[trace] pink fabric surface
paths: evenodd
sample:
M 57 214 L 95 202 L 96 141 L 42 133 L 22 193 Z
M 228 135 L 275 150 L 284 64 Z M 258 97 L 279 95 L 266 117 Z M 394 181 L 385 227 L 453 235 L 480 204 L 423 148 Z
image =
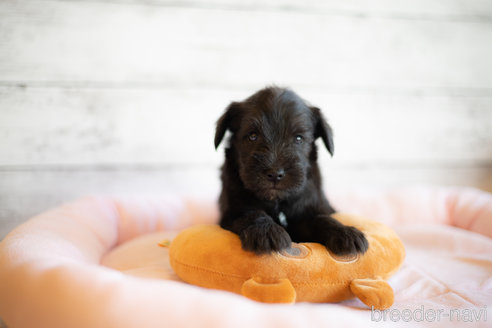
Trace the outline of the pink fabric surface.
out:
M 395 305 L 386 313 L 369 311 L 357 299 L 338 304 L 318 304 L 270 305 L 258 303 L 230 293 L 204 289 L 179 282 L 168 272 L 158 253 L 144 251 L 159 238 L 193 224 L 216 222 L 218 215 L 214 199 L 188 199 L 169 195 L 136 198 L 89 197 L 67 204 L 33 218 L 10 233 L 0 244 L 0 317 L 11 327 L 119 327 L 168 327 L 183 326 L 238 327 L 283 326 L 287 327 L 334 326 L 363 326 L 432 324 L 446 327 L 452 324 L 466 324 L 471 320 L 474 326 L 487 326 L 492 320 L 492 195 L 472 189 L 415 188 L 402 190 L 383 191 L 331 192 L 330 199 L 340 211 L 364 215 L 388 224 L 396 230 L 405 244 L 407 255 L 404 266 L 388 281 L 395 291 Z

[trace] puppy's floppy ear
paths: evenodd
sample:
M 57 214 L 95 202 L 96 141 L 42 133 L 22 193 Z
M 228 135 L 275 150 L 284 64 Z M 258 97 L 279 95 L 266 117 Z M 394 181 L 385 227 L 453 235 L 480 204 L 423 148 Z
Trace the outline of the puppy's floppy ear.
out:
M 217 122 L 214 143 L 216 149 L 217 149 L 223 138 L 225 134 L 228 129 L 233 132 L 237 129 L 236 125 L 238 120 L 239 112 L 241 107 L 241 103 L 237 102 L 232 102 L 226 109 L 224 114 L 221 116 Z
M 314 135 L 315 139 L 321 137 L 329 153 L 333 156 L 334 152 L 333 133 L 331 128 L 323 116 L 320 109 L 316 107 L 310 107 L 311 111 L 312 111 L 315 123 L 315 131 Z

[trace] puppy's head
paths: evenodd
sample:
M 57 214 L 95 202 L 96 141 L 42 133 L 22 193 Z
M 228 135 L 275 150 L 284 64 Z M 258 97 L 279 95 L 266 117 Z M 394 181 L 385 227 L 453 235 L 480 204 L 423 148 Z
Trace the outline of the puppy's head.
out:
M 238 169 L 238 174 L 245 188 L 252 192 L 261 199 L 269 200 L 284 199 L 302 190 L 306 183 L 310 166 L 316 159 L 315 139 L 321 138 L 331 155 L 334 150 L 331 127 L 326 122 L 318 108 L 309 106 L 291 90 L 273 87 L 262 89 L 244 101 L 231 103 L 218 121 L 215 136 L 215 147 L 217 148 L 228 129 L 232 133 L 229 146 L 233 151 Z

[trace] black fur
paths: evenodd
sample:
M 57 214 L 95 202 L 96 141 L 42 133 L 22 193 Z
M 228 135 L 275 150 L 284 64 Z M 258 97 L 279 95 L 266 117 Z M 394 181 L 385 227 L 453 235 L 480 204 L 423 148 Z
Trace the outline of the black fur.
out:
M 290 247 L 291 241 L 300 242 L 317 242 L 323 244 L 334 253 L 340 255 L 358 253 L 364 253 L 368 247 L 368 243 L 363 233 L 353 227 L 345 226 L 330 216 L 334 212 L 322 190 L 320 173 L 317 162 L 317 152 L 315 140 L 320 137 L 328 151 L 333 155 L 334 149 L 331 129 L 318 108 L 309 106 L 290 89 L 271 87 L 259 91 L 244 101 L 231 103 L 217 123 L 215 139 L 215 148 L 219 145 L 228 129 L 232 133 L 225 154 L 225 162 L 222 168 L 222 192 L 220 196 L 221 226 L 239 235 L 244 249 L 259 254 L 277 251 Z M 279 216 L 285 214 L 287 225 L 285 229 L 280 223 Z

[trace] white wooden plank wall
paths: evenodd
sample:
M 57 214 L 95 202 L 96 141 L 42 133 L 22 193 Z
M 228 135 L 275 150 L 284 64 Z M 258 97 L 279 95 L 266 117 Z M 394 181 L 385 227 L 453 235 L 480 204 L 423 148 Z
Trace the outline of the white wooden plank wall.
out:
M 165 191 L 214 194 L 219 190 L 218 169 L 222 160 L 222 150 L 213 150 L 214 123 L 230 101 L 242 99 L 259 88 L 272 83 L 291 87 L 307 100 L 323 109 L 335 131 L 336 155 L 332 160 L 322 151 L 321 160 L 328 189 L 397 186 L 421 184 L 471 186 L 492 191 L 492 0 L 350 0 L 340 1 L 318 0 L 301 1 L 155 0 L 2 0 L 0 4 L 0 238 L 16 225 L 31 216 L 60 202 L 89 193 L 149 193 Z

